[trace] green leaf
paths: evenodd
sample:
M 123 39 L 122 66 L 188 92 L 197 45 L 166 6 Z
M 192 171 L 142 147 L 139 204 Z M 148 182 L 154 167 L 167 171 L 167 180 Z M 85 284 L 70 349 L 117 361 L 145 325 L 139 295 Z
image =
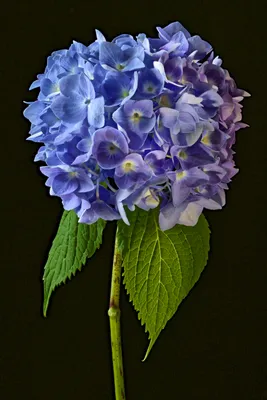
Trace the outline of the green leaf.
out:
M 91 257 L 100 246 L 102 242 L 102 235 L 106 222 L 100 219 L 95 223 L 90 225 L 78 223 L 78 217 L 74 211 L 64 211 L 59 226 L 56 236 L 51 247 L 45 267 L 43 279 L 44 283 L 44 294 L 43 313 L 46 318 L 46 316 L 49 300 L 52 293 L 56 286 L 66 282 L 66 279 L 75 274 L 77 270 L 81 270 L 82 265 L 84 265 L 87 259 Z
M 123 251 L 123 282 L 137 312 L 142 325 L 145 324 L 145 331 L 149 333 L 150 344 L 143 360 L 144 362 L 161 331 L 165 327 L 167 322 L 175 313 L 180 304 L 200 277 L 208 258 L 210 232 L 205 216 L 201 215 L 197 224 L 193 227 L 178 225 L 167 231 L 161 231 L 158 224 L 158 209 L 150 210 L 149 212 L 136 208 L 135 212 L 128 212 L 130 227 L 119 220 L 118 224 L 118 242 Z

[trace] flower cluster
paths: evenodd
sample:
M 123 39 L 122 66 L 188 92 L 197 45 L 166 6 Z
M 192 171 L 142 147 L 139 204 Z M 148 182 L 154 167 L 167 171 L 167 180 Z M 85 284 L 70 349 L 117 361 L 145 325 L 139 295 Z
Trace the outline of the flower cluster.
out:
M 43 143 L 34 160 L 47 163 L 39 169 L 48 177 L 46 185 L 50 187 L 50 194 L 61 198 L 65 210 L 75 210 L 79 218 L 79 222 L 91 224 L 99 218 L 110 220 L 122 219 L 128 224 L 125 207 L 132 211 L 137 207 L 147 210 L 160 206 L 159 223 L 162 230 L 170 229 L 176 224 L 195 225 L 203 209 L 220 209 L 225 203 L 225 192 L 231 179 L 238 171 L 234 166 L 232 146 L 235 142 L 235 131 L 248 125 L 241 122 L 241 101 L 248 93 L 238 88 L 228 72 L 221 67 L 223 61 L 214 55 L 211 45 L 197 35 L 193 36 L 177 21 L 163 28 L 157 28 L 159 38 L 148 38 L 142 33 L 135 38 L 128 34 L 123 34 L 108 42 L 100 31 L 96 30 L 96 41 L 87 46 L 74 41 L 68 50 L 55 51 L 48 58 L 45 72 L 38 76 L 29 89 L 40 88 L 37 101 L 29 103 L 23 114 L 31 123 L 29 140 Z

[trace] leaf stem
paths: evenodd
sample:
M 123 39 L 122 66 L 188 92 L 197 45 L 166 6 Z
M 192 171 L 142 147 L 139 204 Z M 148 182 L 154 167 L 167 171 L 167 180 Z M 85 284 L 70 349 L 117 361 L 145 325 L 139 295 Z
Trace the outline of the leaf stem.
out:
M 120 310 L 119 306 L 120 292 L 121 270 L 122 264 L 122 255 L 118 245 L 118 236 L 116 232 L 113 263 L 111 282 L 110 300 L 108 312 L 110 324 L 111 345 L 112 351 L 113 372 L 114 376 L 115 396 L 116 400 L 126 400 L 125 393 L 124 382 L 122 353 L 121 342 L 120 319 Z

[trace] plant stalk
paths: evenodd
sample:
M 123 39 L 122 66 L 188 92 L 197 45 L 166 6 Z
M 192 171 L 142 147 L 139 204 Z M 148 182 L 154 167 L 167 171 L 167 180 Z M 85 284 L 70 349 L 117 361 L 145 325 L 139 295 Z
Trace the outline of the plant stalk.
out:
M 115 395 L 115 400 L 126 400 L 125 393 L 124 383 L 123 364 L 122 353 L 121 340 L 120 317 L 120 309 L 119 305 L 120 295 L 121 270 L 122 264 L 122 255 L 118 247 L 118 236 L 116 232 L 116 237 L 115 242 L 113 264 L 112 271 L 111 284 L 110 299 L 108 312 L 110 324 L 111 345 L 112 351 L 113 373 L 114 377 Z

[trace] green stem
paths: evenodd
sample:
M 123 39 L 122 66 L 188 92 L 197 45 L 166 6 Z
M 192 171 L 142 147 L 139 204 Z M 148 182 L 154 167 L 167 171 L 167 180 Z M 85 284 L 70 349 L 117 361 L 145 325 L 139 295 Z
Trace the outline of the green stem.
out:
M 110 322 L 111 345 L 112 351 L 113 372 L 114 376 L 115 396 L 116 400 L 126 400 L 125 393 L 124 384 L 123 367 L 122 352 L 121 343 L 120 320 L 120 310 L 119 306 L 120 292 L 121 270 L 122 264 L 122 256 L 120 250 L 119 252 L 117 234 L 116 234 L 113 263 L 111 283 L 110 300 L 108 313 Z

